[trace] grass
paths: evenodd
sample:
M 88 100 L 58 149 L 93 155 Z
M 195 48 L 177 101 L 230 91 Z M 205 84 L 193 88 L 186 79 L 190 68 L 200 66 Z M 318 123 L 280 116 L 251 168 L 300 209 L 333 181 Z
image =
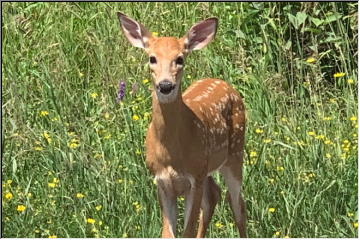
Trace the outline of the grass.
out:
M 150 80 L 147 58 L 143 52 L 130 46 L 120 32 L 116 11 L 121 11 L 138 20 L 160 35 L 182 36 L 195 22 L 210 16 L 219 16 L 220 24 L 216 40 L 205 49 L 192 54 L 187 61 L 183 83 L 183 89 L 202 77 L 222 78 L 231 84 L 243 95 L 247 110 L 247 124 L 243 192 L 247 205 L 248 237 L 358 237 L 357 93 L 357 3 L 100 3 L 3 3 L 2 48 L 3 56 L 2 81 L 2 232 L 4 237 L 158 237 L 161 230 L 160 211 L 153 179 L 144 165 L 144 136 L 151 117 Z M 207 237 L 238 237 L 229 207 L 223 198 L 216 209 Z M 126 93 L 123 103 L 116 102 L 119 81 L 126 81 Z M 179 233 L 181 229 L 183 211 L 179 211 Z M 225 190 L 221 177 L 215 173 L 215 178 Z M 179 203 L 183 209 L 183 200 L 179 198 Z

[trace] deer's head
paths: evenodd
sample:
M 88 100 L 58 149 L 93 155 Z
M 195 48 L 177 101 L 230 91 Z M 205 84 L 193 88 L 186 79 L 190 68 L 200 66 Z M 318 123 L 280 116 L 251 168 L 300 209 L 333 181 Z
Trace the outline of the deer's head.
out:
M 178 97 L 182 73 L 185 62 L 185 57 L 193 50 L 197 50 L 202 48 L 212 41 L 215 36 L 218 22 L 217 18 L 209 18 L 196 24 L 189 30 L 185 36 L 179 39 L 174 37 L 155 37 L 141 24 L 119 12 L 117 14 L 119 18 L 121 27 L 126 37 L 131 44 L 136 47 L 143 48 L 149 56 L 149 65 L 152 73 L 154 89 L 159 102 L 162 103 L 168 103 L 172 102 Z

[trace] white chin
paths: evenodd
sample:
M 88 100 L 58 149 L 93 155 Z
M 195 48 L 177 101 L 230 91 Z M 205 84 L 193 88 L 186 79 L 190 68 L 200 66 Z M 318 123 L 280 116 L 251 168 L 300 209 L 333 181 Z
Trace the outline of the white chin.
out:
M 155 89 L 157 97 L 157 98 L 159 102 L 164 104 L 174 102 L 176 99 L 178 92 L 178 85 L 176 85 L 175 89 L 174 89 L 168 94 L 162 94 L 160 91 L 156 90 Z

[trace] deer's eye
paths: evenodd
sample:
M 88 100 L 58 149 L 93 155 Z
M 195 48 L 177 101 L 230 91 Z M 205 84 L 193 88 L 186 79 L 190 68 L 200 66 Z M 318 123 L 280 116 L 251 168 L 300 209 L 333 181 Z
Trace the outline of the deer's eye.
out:
M 184 61 L 183 57 L 178 57 L 175 62 L 176 62 L 177 65 L 183 65 Z
M 149 60 L 151 64 L 156 64 L 157 62 L 156 57 L 152 56 L 150 56 Z

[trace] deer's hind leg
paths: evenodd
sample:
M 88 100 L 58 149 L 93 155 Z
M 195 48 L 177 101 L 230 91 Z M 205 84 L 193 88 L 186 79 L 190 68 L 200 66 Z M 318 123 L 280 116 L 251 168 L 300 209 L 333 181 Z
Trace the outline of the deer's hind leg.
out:
M 232 209 L 234 219 L 240 235 L 242 238 L 246 237 L 246 208 L 245 203 L 242 197 L 241 190 L 242 177 L 241 172 L 241 166 L 239 162 L 233 162 L 233 164 L 229 163 L 222 167 L 220 170 L 221 175 L 224 177 L 226 186 L 227 186 L 231 209 Z
M 215 182 L 211 176 L 208 176 L 206 180 L 204 182 L 204 190 L 201 204 L 201 208 L 199 226 L 197 234 L 197 238 L 204 238 L 206 233 L 207 228 L 211 220 L 215 207 L 218 202 L 219 201 L 221 192 L 219 187 Z

